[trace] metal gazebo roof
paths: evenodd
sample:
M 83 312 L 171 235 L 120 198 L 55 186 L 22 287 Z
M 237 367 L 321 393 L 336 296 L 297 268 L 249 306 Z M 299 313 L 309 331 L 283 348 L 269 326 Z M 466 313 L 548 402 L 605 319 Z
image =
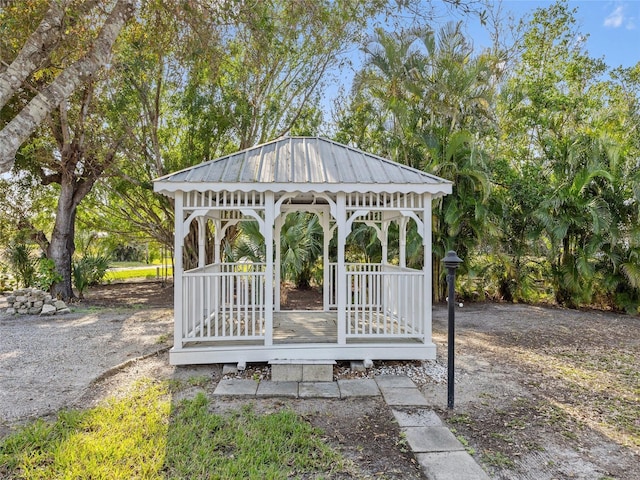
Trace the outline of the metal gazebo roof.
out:
M 452 185 L 450 181 L 363 151 L 320 137 L 284 137 L 279 139 L 185 169 L 154 180 L 156 191 L 171 196 L 178 191 L 204 191 L 213 190 L 307 192 L 348 192 L 431 193 L 437 195 L 451 193 Z

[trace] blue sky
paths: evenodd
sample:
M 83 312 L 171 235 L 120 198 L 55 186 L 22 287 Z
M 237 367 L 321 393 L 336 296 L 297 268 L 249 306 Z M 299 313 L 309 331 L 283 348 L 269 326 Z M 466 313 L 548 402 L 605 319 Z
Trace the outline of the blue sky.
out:
M 609 66 L 614 67 L 621 65 L 628 67 L 640 62 L 640 0 L 573 0 L 568 2 L 570 7 L 577 7 L 576 17 L 581 33 L 589 35 L 586 46 L 590 55 L 597 58 L 604 57 L 605 61 Z M 533 12 L 536 8 L 548 6 L 556 2 L 551 1 L 531 0 L 503 0 L 503 10 L 512 12 L 515 18 L 520 18 L 528 13 Z M 487 42 L 487 36 L 478 25 L 468 24 L 468 32 L 474 40 L 474 45 L 481 46 Z

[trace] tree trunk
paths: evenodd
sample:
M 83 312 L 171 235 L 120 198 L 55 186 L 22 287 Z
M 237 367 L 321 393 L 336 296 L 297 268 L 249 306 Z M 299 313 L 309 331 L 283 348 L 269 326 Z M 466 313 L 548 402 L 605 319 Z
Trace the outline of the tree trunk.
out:
M 75 230 L 75 220 L 78 203 L 74 200 L 75 194 L 74 181 L 65 174 L 61 182 L 61 189 L 58 201 L 55 224 L 49 245 L 47 251 L 47 257 L 54 261 L 56 272 L 62 277 L 62 281 L 52 284 L 52 295 L 66 301 L 71 300 L 74 296 L 72 288 L 72 259 L 75 248 L 74 238 Z

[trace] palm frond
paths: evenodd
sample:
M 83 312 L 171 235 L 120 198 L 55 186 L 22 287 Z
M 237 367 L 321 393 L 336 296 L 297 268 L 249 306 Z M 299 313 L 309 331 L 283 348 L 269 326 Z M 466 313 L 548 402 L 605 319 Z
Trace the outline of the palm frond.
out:
M 620 269 L 629 283 L 633 288 L 640 289 L 640 265 L 636 262 L 625 262 L 620 265 Z

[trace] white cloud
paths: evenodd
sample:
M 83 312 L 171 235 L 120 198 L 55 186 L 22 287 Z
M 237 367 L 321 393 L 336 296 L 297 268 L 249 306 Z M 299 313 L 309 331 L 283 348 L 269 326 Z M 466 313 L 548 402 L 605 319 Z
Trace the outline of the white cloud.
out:
M 606 17 L 604 21 L 604 26 L 606 27 L 617 28 L 621 26 L 624 21 L 624 16 L 623 7 L 624 6 L 620 5 L 615 8 L 615 10 Z
M 625 26 L 626 29 L 629 30 L 634 30 L 636 27 L 635 20 L 632 16 L 632 18 L 629 18 Z

